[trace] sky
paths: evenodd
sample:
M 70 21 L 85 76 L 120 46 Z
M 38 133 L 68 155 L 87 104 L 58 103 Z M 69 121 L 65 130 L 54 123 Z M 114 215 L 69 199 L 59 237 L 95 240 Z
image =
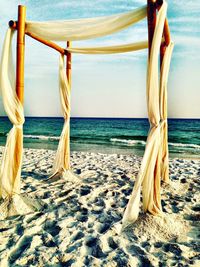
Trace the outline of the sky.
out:
M 124 54 L 104 55 L 72 55 L 72 86 L 71 117 L 147 117 L 146 98 L 146 77 L 147 51 L 139 51 Z M 169 76 L 168 89 L 168 118 L 200 118 L 200 15 L 200 0 L 176 0 L 168 1 L 168 16 L 171 33 L 171 37 L 175 44 Z M 17 20 L 17 4 L 24 4 L 27 8 L 27 20 L 37 21 L 71 19 L 102 16 L 126 12 L 146 4 L 146 0 L 65 0 L 53 1 L 45 0 L 41 1 L 33 0 L 0 0 L 0 54 L 9 19 Z M 61 116 L 58 82 L 58 64 L 59 56 L 57 52 L 39 43 L 27 36 L 26 40 L 25 63 L 25 116 Z M 141 40 L 147 40 L 147 27 L 146 18 L 137 24 L 119 33 L 108 36 L 80 42 L 73 42 L 73 46 L 98 46 L 129 43 Z M 1 98 L 0 99 L 0 116 L 5 115 Z M 16 43 L 14 38 L 13 49 L 15 50 Z M 59 44 L 65 47 L 65 43 Z

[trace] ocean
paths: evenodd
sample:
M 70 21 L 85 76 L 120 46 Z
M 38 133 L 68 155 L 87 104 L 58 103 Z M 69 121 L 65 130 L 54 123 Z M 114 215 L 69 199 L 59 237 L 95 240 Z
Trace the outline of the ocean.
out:
M 71 151 L 84 151 L 105 153 L 134 154 L 141 156 L 143 155 L 149 128 L 149 123 L 147 119 L 133 119 L 99 118 L 71 118 L 70 141 Z M 200 159 L 200 119 L 168 119 L 169 133 L 168 137 L 170 157 L 189 158 L 195 158 Z M 31 148 L 39 148 L 56 150 L 63 124 L 63 118 L 27 117 L 24 126 L 24 147 Z M 5 145 L 7 133 L 12 126 L 7 117 L 0 117 L 0 145 Z

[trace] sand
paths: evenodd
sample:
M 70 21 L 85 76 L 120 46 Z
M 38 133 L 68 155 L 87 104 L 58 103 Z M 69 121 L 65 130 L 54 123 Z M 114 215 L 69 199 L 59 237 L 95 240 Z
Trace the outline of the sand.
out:
M 162 203 L 164 214 L 163 218 L 152 216 L 148 214 L 141 214 L 135 224 L 122 229 L 121 220 L 140 166 L 141 158 L 133 155 L 123 155 L 111 154 L 111 155 L 80 152 L 73 152 L 71 156 L 72 168 L 77 175 L 81 178 L 80 182 L 68 182 L 62 179 L 57 179 L 53 182 L 45 180 L 51 172 L 55 151 L 40 149 L 25 149 L 22 176 L 21 192 L 44 203 L 44 210 L 23 215 L 13 216 L 4 220 L 0 220 L 0 267 L 13 266 L 71 266 L 75 267 L 88 266 L 124 267 L 143 266 L 200 266 L 200 256 L 199 239 L 200 235 L 198 227 L 200 218 L 199 190 L 200 184 L 200 161 L 177 159 L 170 160 L 170 172 L 171 184 L 162 186 Z M 2 154 L 3 147 L 0 147 L 0 154 Z

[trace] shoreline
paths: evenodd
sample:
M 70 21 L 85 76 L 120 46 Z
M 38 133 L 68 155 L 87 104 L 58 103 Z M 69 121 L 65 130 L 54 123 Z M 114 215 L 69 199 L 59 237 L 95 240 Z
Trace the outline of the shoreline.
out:
M 71 150 L 71 153 L 87 153 L 100 154 L 111 155 L 115 155 L 134 156 L 141 158 L 143 157 L 144 152 L 141 151 L 141 155 L 137 155 L 137 154 L 132 152 L 132 154 L 129 150 L 117 148 L 112 149 L 116 152 L 112 152 L 111 149 L 106 151 L 106 153 L 100 152 L 104 149 L 102 147 L 101 151 L 99 148 L 99 151 L 87 150 Z M 191 160 L 196 161 L 200 161 L 200 155 L 199 158 L 198 158 L 191 156 L 182 156 L 176 153 L 170 153 L 169 157 L 169 161 L 176 159 L 181 159 L 191 161 Z M 56 150 L 57 149 L 47 148 L 28 147 L 24 146 L 24 150 L 30 149 L 33 150 L 45 150 L 50 151 L 55 154 Z M 0 145 L 0 150 L 3 150 L 5 146 L 4 145 Z M 122 152 L 125 151 L 127 152 L 121 153 L 119 152 Z M 117 153 L 118 151 L 119 153 Z
M 200 219 L 198 214 L 199 208 L 199 161 L 176 159 L 170 160 L 170 185 L 162 186 L 161 193 L 163 210 L 164 214 L 162 218 L 141 213 L 137 222 L 120 233 L 118 228 L 140 167 L 141 157 L 133 155 L 125 155 L 76 152 L 71 152 L 71 165 L 73 170 L 81 179 L 80 183 L 67 182 L 61 178 L 51 184 L 45 180 L 51 172 L 55 151 L 42 149 L 25 149 L 22 169 L 21 192 L 29 197 L 38 199 L 46 205 L 46 210 L 0 220 L 0 265 L 5 266 L 9 265 L 24 266 L 44 266 L 48 261 L 57 266 L 71 266 L 75 267 L 102 266 L 108 267 L 127 266 L 135 267 L 144 265 L 149 266 L 177 266 L 177 262 L 183 265 L 198 266 L 200 262 L 198 258 L 198 223 Z M 0 147 L 0 155 L 2 156 L 3 147 Z

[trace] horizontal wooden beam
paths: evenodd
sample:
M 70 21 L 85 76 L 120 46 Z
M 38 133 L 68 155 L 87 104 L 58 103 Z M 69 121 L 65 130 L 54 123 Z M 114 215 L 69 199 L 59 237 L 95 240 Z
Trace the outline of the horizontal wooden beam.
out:
M 56 44 L 51 41 L 43 39 L 44 38 L 39 37 L 36 35 L 29 32 L 25 32 L 25 34 L 34 39 L 42 43 L 47 46 L 52 48 L 62 54 L 66 54 L 67 53 L 65 49 Z

